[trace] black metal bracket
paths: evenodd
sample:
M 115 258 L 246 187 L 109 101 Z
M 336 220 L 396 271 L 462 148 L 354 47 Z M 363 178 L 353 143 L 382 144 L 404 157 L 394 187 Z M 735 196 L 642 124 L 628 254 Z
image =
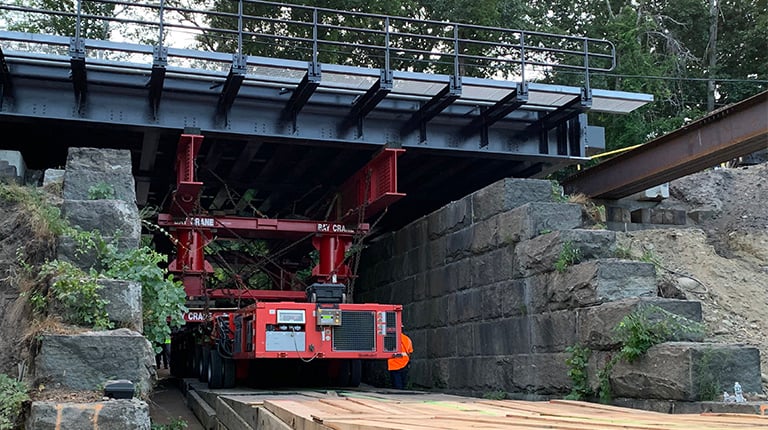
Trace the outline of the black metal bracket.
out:
M 421 142 L 425 141 L 426 137 L 425 124 L 440 113 L 457 99 L 461 96 L 461 78 L 456 76 L 452 76 L 450 82 L 437 94 L 428 101 L 422 105 L 420 109 L 412 115 L 406 123 L 401 127 L 400 132 L 401 136 L 405 136 L 418 128 L 421 130 Z
M 381 76 L 364 94 L 356 99 L 348 116 L 341 123 L 338 130 L 339 134 L 342 133 L 355 123 L 357 126 L 357 137 L 362 136 L 362 120 L 393 90 L 393 73 L 389 70 L 381 70 Z
M 86 68 L 85 45 L 83 40 L 78 38 L 71 38 L 69 50 L 71 70 L 71 77 L 73 84 L 74 92 L 78 113 L 82 114 L 86 105 L 87 97 L 87 79 Z
M 233 62 L 230 68 L 229 72 L 218 99 L 216 112 L 217 116 L 226 116 L 233 104 L 241 87 L 247 72 L 246 65 L 246 55 L 235 54 L 233 57 Z
M 461 138 L 465 139 L 480 131 L 481 135 L 480 148 L 488 147 L 488 128 L 496 122 L 500 120 L 527 103 L 528 99 L 528 84 L 524 82 L 520 84 L 507 95 L 492 106 L 482 109 L 480 115 L 476 117 L 460 131 Z
M 291 120 L 294 131 L 295 131 L 297 115 L 305 105 L 314 92 L 320 84 L 321 80 L 321 67 L 319 63 L 310 62 L 308 65 L 308 70 L 298 85 L 294 90 L 291 96 L 283 110 L 280 116 L 280 123 L 284 123 Z
M 149 100 L 152 117 L 156 121 L 159 113 L 159 107 L 165 80 L 167 61 L 167 55 L 168 51 L 166 47 L 160 46 L 155 46 L 153 50 L 153 62 L 150 77 L 148 84 L 149 90 Z
M 566 103 L 547 113 L 524 129 L 515 134 L 515 137 L 523 137 L 527 135 L 539 135 L 539 153 L 544 154 L 549 154 L 548 143 L 548 132 L 552 129 L 568 122 L 579 115 L 588 111 L 592 105 L 591 91 L 583 87 L 580 95 L 573 98 Z M 558 153 L 567 152 L 565 148 L 566 143 L 558 142 Z M 564 134 L 566 132 L 561 130 Z

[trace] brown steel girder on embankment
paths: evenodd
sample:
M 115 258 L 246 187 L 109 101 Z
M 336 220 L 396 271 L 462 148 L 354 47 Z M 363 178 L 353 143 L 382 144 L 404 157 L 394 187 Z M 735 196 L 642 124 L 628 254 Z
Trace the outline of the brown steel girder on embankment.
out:
M 610 159 L 566 179 L 562 184 L 567 193 L 582 193 L 591 198 L 608 199 L 619 199 L 652 187 L 754 152 L 768 147 L 768 90 L 734 104 L 721 108 L 694 122 L 614 158 Z

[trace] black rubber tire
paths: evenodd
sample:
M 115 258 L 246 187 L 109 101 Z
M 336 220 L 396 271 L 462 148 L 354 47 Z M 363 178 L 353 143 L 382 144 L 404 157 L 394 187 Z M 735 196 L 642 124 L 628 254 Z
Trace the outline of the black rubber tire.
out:
M 228 358 L 223 358 L 223 388 L 234 388 L 236 384 L 236 369 L 235 360 Z
M 223 359 L 219 353 L 217 349 L 210 349 L 210 356 L 208 378 L 208 387 L 212 389 L 222 388 L 224 385 L 224 373 L 223 375 L 224 368 L 223 363 Z
M 199 379 L 200 364 L 202 357 L 202 347 L 199 345 L 194 345 L 193 354 L 190 372 L 190 376 L 194 377 Z
M 349 360 L 350 364 L 350 368 L 349 385 L 347 386 L 354 388 L 359 386 L 361 382 L 362 378 L 362 361 L 359 359 L 353 359 Z
M 200 369 L 198 377 L 200 382 L 208 382 L 208 370 L 210 363 L 210 347 L 206 345 L 207 346 L 202 346 L 202 351 L 201 355 L 200 366 L 199 364 Z
M 342 359 L 338 360 L 332 360 L 327 362 L 326 371 L 330 385 L 336 387 L 346 387 L 349 385 L 350 373 L 350 360 Z

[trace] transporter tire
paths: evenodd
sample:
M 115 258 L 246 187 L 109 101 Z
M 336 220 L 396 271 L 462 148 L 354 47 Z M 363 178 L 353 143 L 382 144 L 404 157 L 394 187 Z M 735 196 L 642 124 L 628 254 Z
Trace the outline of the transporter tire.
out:
M 198 378 L 200 382 L 208 382 L 208 370 L 210 363 L 210 346 L 202 346 L 201 351 L 202 351 L 199 365 L 198 374 Z
M 208 370 L 208 387 L 212 389 L 223 388 L 224 386 L 224 372 L 223 359 L 217 349 L 211 349 L 209 354 L 210 358 Z
M 228 358 L 222 358 L 223 370 L 223 388 L 234 388 L 236 384 L 236 369 L 235 360 Z
M 359 359 L 351 359 L 350 362 L 350 366 L 349 387 L 355 388 L 359 386 L 361 382 L 362 376 L 362 361 Z

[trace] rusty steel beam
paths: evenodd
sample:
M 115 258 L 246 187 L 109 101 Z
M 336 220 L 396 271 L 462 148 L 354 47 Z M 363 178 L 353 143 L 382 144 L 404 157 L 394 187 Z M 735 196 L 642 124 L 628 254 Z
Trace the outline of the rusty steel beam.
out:
M 567 194 L 582 193 L 591 198 L 618 199 L 647 189 L 768 147 L 768 90 L 739 102 L 714 111 L 701 119 L 649 142 L 644 145 L 596 165 L 564 180 L 562 184 Z

